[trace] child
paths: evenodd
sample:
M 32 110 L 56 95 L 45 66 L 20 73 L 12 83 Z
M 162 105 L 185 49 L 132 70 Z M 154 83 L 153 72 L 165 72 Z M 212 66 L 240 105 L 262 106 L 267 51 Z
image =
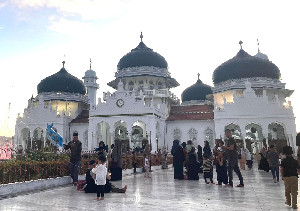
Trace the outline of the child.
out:
M 298 183 L 298 174 L 300 167 L 297 161 L 292 157 L 293 151 L 291 147 L 289 146 L 284 146 L 283 148 L 283 152 L 286 156 L 287 157 L 282 160 L 280 167 L 281 166 L 280 172 L 281 170 L 282 179 L 284 182 L 285 188 L 285 192 L 286 200 L 285 204 L 289 206 L 293 205 L 292 206 L 293 209 L 297 209 L 297 203 Z
M 104 200 L 104 189 L 106 182 L 107 174 L 107 170 L 105 162 L 106 162 L 106 158 L 104 155 L 100 155 L 98 158 L 98 165 L 94 168 L 91 171 L 93 177 L 95 177 L 95 183 L 97 186 L 97 196 L 95 200 Z M 101 193 L 101 197 L 100 199 L 100 195 Z
M 203 163 L 203 168 L 205 183 L 208 184 L 210 183 L 207 180 L 207 178 L 209 178 L 211 183 L 214 184 L 213 179 L 213 163 L 211 159 L 205 154 L 204 156 Z
M 144 167 L 145 169 L 145 173 L 144 177 L 149 178 L 151 178 L 150 173 L 149 174 L 150 170 L 149 156 L 148 153 L 145 157 Z
M 218 169 L 217 173 L 217 177 L 218 183 L 217 185 L 222 185 L 222 183 L 226 185 L 228 184 L 227 167 L 226 160 L 224 158 L 224 149 L 223 151 L 222 147 L 224 144 L 225 143 L 221 140 L 219 143 L 219 146 L 217 150 L 218 155 L 216 160 L 217 160 Z

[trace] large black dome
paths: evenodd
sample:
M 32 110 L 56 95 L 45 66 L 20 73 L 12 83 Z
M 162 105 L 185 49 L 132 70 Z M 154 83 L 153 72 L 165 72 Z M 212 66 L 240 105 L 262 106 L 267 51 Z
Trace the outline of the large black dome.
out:
M 194 100 L 205 101 L 208 94 L 212 94 L 212 91 L 211 86 L 204 84 L 199 78 L 196 83 L 193 85 L 184 90 L 181 97 L 182 97 L 182 102 Z
M 260 77 L 265 77 L 275 79 L 280 79 L 280 71 L 278 67 L 274 64 L 268 60 L 253 56 L 250 55 L 242 49 L 240 49 L 236 56 L 222 64 L 216 68 L 213 74 L 213 80 L 214 84 L 222 82 L 233 79 L 245 78 Z
M 134 49 L 131 50 L 131 51 L 121 58 L 117 66 L 118 70 L 120 70 L 124 68 L 135 67 L 146 66 L 150 66 L 162 68 L 168 68 L 168 66 L 167 62 L 164 57 L 159 54 L 155 52 L 151 49 L 149 48 L 141 41 L 138 46 Z
M 47 77 L 40 82 L 37 87 L 38 93 L 38 94 L 44 92 L 63 92 L 85 94 L 86 92 L 85 87 L 82 81 L 67 72 L 65 68 L 63 66 L 60 71 L 52 75 Z

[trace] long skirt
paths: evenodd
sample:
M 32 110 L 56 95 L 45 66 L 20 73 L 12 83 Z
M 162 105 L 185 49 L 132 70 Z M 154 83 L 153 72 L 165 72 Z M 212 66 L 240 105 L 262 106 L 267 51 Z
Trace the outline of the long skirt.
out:
M 178 179 L 180 180 L 184 179 L 183 170 L 183 163 L 175 163 L 174 166 L 174 179 Z
M 115 181 L 122 180 L 122 168 L 118 167 L 113 167 L 110 169 L 111 173 L 111 181 Z

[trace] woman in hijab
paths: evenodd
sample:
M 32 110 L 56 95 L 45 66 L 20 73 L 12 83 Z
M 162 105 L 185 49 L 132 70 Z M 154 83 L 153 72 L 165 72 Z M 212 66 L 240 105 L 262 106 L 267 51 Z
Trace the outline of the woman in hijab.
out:
M 203 156 L 209 158 L 213 155 L 212 154 L 210 146 L 208 141 L 204 141 Z
M 195 148 L 193 146 L 188 154 L 189 156 L 189 161 L 187 167 L 187 176 L 188 180 L 199 180 L 198 171 L 199 173 L 199 162 L 198 164 L 195 152 Z
M 122 144 L 121 140 L 117 139 L 115 141 L 115 145 L 112 152 L 112 161 L 110 171 L 111 169 L 111 181 L 123 180 L 122 179 Z
M 182 148 L 179 144 L 179 140 L 175 140 L 174 139 L 172 148 L 171 153 L 173 156 L 174 175 L 174 179 L 178 179 L 180 180 L 184 179 L 183 168 L 183 164 L 185 160 L 185 158 L 184 153 Z
M 203 161 L 202 148 L 199 144 L 198 146 L 197 157 L 198 157 L 199 165 L 200 166 L 199 169 L 199 173 L 203 173 L 203 169 L 200 167 L 203 165 Z

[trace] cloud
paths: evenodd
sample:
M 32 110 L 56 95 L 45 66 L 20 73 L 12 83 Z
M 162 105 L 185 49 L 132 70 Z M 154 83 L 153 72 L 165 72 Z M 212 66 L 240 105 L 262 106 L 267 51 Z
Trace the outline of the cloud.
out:
M 73 21 L 63 18 L 59 18 L 51 16 L 50 18 L 49 18 L 52 23 L 51 24 L 48 28 L 58 33 L 66 35 L 75 37 L 79 37 L 85 34 L 87 34 L 92 33 L 93 29 L 90 23 L 88 23 L 80 21 Z
M 6 5 L 7 7 L 7 3 L 5 2 L 0 2 L 0 9 L 5 7 Z
M 100 20 L 110 18 L 116 16 L 121 13 L 126 9 L 125 7 L 129 0 L 124 1 L 120 0 L 95 0 L 97 1 L 89 0 L 67 0 L 69 1 L 63 0 L 11 0 L 14 5 L 22 9 L 30 8 L 31 9 L 43 9 L 48 8 L 53 9 L 53 8 L 57 10 L 57 12 L 64 16 L 70 16 L 79 15 L 84 20 Z
M 0 30 L 4 29 L 6 27 L 4 25 L 0 25 Z

